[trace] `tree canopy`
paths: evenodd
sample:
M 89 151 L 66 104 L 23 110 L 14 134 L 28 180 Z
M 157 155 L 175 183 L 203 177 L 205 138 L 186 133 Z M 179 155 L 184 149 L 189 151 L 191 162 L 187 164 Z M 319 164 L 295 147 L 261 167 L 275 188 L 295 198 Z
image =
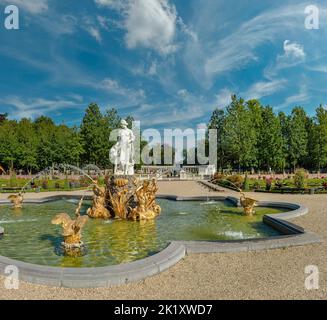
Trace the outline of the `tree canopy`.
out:
M 67 163 L 79 166 L 92 163 L 104 168 L 109 166 L 109 150 L 114 142 L 109 142 L 109 136 L 111 131 L 119 127 L 121 119 L 116 109 L 111 109 L 107 110 L 102 114 L 97 104 L 91 103 L 86 110 L 85 114 L 80 127 L 69 127 L 63 124 L 56 125 L 51 118 L 43 116 L 39 117 L 34 120 L 24 118 L 19 121 L 11 120 L 7 120 L 7 114 L 0 116 L 0 164 L 5 168 L 9 170 L 18 169 L 27 172 L 35 172 L 51 166 L 55 164 Z M 133 119 L 129 116 L 126 121 L 131 122 Z
M 258 100 L 250 100 L 246 102 L 242 99 L 232 95 L 232 101 L 226 109 L 215 109 L 208 124 L 208 129 L 216 129 L 218 133 L 217 169 L 232 168 L 242 170 L 249 170 L 282 171 L 286 169 L 294 170 L 297 166 L 313 170 L 319 170 L 327 166 L 327 110 L 320 106 L 316 109 L 316 115 L 312 117 L 308 116 L 302 107 L 295 107 L 289 116 L 282 112 L 275 114 L 272 107 L 261 105 Z
M 217 129 L 217 169 L 233 168 L 235 170 L 247 170 L 282 171 L 286 169 L 293 170 L 297 167 L 303 167 L 312 170 L 319 170 L 327 167 L 327 111 L 321 104 L 316 110 L 315 115 L 310 117 L 302 107 L 296 106 L 289 115 L 282 112 L 276 114 L 271 106 L 263 106 L 259 101 L 254 99 L 246 101 L 233 94 L 231 102 L 225 109 L 218 108 L 213 111 L 208 124 L 208 129 Z M 79 127 L 69 127 L 63 124 L 55 124 L 51 118 L 43 116 L 39 117 L 34 120 L 24 118 L 19 121 L 9 119 L 7 114 L 0 114 L 0 163 L 7 172 L 14 169 L 29 172 L 39 171 L 54 164 L 65 163 L 80 166 L 88 164 L 95 164 L 102 168 L 110 168 L 109 151 L 115 142 L 109 140 L 110 134 L 113 130 L 120 127 L 121 117 L 116 109 L 107 109 L 103 113 L 96 103 L 91 103 L 87 108 L 84 116 Z M 130 128 L 134 118 L 130 115 L 125 118 Z M 140 141 L 141 151 L 148 143 L 137 137 Z M 163 156 L 166 146 L 161 146 L 161 159 Z M 204 144 L 206 152 L 208 148 L 207 139 Z M 197 153 L 196 145 L 193 152 Z

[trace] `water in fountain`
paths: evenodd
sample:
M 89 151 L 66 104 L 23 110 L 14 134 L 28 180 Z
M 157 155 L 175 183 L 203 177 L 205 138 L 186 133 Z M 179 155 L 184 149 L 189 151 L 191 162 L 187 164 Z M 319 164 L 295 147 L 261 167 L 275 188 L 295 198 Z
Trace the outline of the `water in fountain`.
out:
M 47 167 L 47 168 L 41 171 L 35 176 L 29 180 L 27 182 L 22 188 L 20 192 L 20 193 L 24 193 L 26 188 L 33 182 L 41 177 L 50 173 L 50 170 L 53 168 L 51 167 Z
M 69 169 L 77 171 L 88 178 L 94 183 L 95 183 L 95 182 L 91 176 L 85 172 L 86 171 L 76 166 L 68 164 L 61 164 L 57 166 L 60 168 L 62 168 L 66 170 L 67 169 Z
M 84 173 L 86 171 L 92 170 L 97 172 L 99 176 L 103 177 L 104 175 L 101 169 L 97 166 L 93 164 L 89 164 L 84 167 L 83 168 Z

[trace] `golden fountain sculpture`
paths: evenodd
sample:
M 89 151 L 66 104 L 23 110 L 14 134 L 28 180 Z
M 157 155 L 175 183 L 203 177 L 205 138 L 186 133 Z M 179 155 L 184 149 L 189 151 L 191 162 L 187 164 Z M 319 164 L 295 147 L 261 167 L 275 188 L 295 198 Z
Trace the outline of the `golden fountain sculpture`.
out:
M 92 207 L 87 210 L 87 215 L 91 218 L 96 219 L 100 218 L 101 219 L 109 219 L 110 217 L 110 213 L 108 209 L 106 207 L 106 188 L 104 187 L 99 186 L 98 183 L 94 183 L 93 186 L 93 196 Z
M 161 208 L 156 202 L 156 195 L 158 188 L 155 178 L 151 181 L 145 180 L 143 182 L 137 181 L 134 182 L 136 187 L 135 195 L 137 200 L 137 204 L 136 208 L 133 208 L 131 214 L 130 218 L 133 220 L 152 220 L 156 218 L 161 212 Z
M 244 193 L 241 191 L 240 203 L 244 210 L 244 214 L 247 216 L 253 216 L 255 212 L 254 209 L 258 202 L 257 200 L 246 197 Z
M 22 208 L 23 206 L 24 197 L 23 197 L 22 193 L 19 193 L 15 195 L 10 195 L 8 198 L 13 205 L 13 208 L 16 209 Z
M 141 181 L 137 180 L 132 177 L 113 177 L 106 183 L 106 187 L 100 187 L 96 184 L 93 189 L 93 205 L 87 212 L 90 218 L 100 218 L 104 219 L 113 218 L 123 220 L 154 220 L 161 212 L 161 208 L 156 202 L 156 195 L 158 188 L 156 180 L 154 179 L 150 181 L 148 180 Z
M 90 217 L 86 216 L 81 216 L 80 213 L 83 201 L 84 196 L 80 201 L 77 208 L 75 212 L 76 219 L 74 220 L 66 213 L 61 213 L 55 216 L 51 222 L 55 225 L 60 225 L 63 229 L 62 234 L 64 238 L 64 242 L 61 243 L 63 247 L 66 255 L 75 257 L 83 255 L 83 251 L 84 245 L 81 239 L 82 235 L 81 234 L 82 229 Z
M 243 208 L 244 212 L 244 215 L 248 216 L 252 216 L 255 214 L 255 210 L 254 209 L 256 206 L 258 202 L 257 200 L 250 198 L 246 197 L 246 196 L 242 189 L 238 186 L 232 182 L 228 180 L 224 179 L 221 180 L 228 182 L 231 185 L 235 187 L 241 194 L 240 199 L 240 203 Z
M 109 206 L 113 214 L 114 218 L 124 220 L 128 219 L 129 214 L 130 210 L 130 202 L 132 201 L 133 195 L 131 190 L 129 187 L 129 180 L 124 178 L 117 178 L 112 180 L 111 180 L 110 184 L 108 188 L 109 202 Z

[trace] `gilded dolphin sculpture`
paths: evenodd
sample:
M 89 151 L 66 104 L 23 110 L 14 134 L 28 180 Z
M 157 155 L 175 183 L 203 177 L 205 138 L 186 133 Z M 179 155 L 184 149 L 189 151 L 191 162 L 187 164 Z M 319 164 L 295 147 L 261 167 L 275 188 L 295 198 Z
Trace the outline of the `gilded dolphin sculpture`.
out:
M 55 216 L 52 220 L 52 224 L 57 225 L 61 225 L 63 229 L 62 234 L 64 238 L 64 245 L 74 245 L 78 246 L 82 244 L 81 239 L 81 233 L 82 229 L 89 219 L 88 216 L 81 216 L 80 213 L 81 205 L 82 207 L 83 197 L 80 201 L 78 206 L 75 212 L 76 218 L 74 221 L 67 213 L 61 213 Z
M 244 193 L 242 192 L 241 191 L 240 203 L 244 210 L 244 214 L 247 216 L 251 216 L 255 213 L 254 209 L 258 202 L 257 200 L 246 197 Z
M 18 208 L 22 208 L 23 204 L 24 197 L 23 197 L 22 193 L 18 193 L 20 194 L 12 195 L 8 196 L 7 200 L 8 199 L 13 204 L 13 208 L 17 209 Z

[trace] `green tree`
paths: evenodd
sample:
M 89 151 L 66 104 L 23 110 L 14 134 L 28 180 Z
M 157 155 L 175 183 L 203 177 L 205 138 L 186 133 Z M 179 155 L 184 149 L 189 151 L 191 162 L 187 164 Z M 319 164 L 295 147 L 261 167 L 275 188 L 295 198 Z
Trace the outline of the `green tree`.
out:
M 2 114 L 0 114 L 0 125 L 5 121 L 7 120 L 8 114 L 6 113 Z
M 21 151 L 17 136 L 17 127 L 18 125 L 16 121 L 6 121 L 1 124 L 0 129 L 0 163 L 5 165 L 9 169 L 12 171 L 18 163 L 18 157 Z
M 309 134 L 310 136 L 308 146 L 308 153 L 312 161 L 313 166 L 319 171 L 323 167 L 327 165 L 327 110 L 320 105 L 316 110 L 316 114 L 311 123 Z
M 264 168 L 268 170 L 272 169 L 275 170 L 282 169 L 284 166 L 283 143 L 282 131 L 279 119 L 274 113 L 272 108 L 269 106 L 263 108 L 261 113 L 262 121 L 262 125 L 258 137 L 258 152 L 260 168 Z
M 20 145 L 18 157 L 18 165 L 20 169 L 24 169 L 29 172 L 38 169 L 38 156 L 37 152 L 38 146 L 38 139 L 36 133 L 35 127 L 33 123 L 30 119 L 23 118 L 18 124 L 17 129 L 17 137 L 19 145 Z
M 225 154 L 226 150 L 224 130 L 225 122 L 225 114 L 224 110 L 219 109 L 215 109 L 213 113 L 209 122 L 208 129 L 213 129 L 217 130 L 217 164 L 216 168 L 222 170 L 224 169 L 226 158 Z
M 289 128 L 289 142 L 288 140 L 289 148 L 289 153 L 290 163 L 295 171 L 297 165 L 301 164 L 304 160 L 304 158 L 307 154 L 308 135 L 306 127 L 307 121 L 307 115 L 302 107 L 295 107 L 292 112 L 290 119 Z
M 283 162 L 283 166 L 282 168 L 284 172 L 286 166 L 289 165 L 290 161 L 289 150 L 290 122 L 290 117 L 286 116 L 287 115 L 283 112 L 279 112 L 278 117 L 280 123 L 283 145 L 282 149 L 283 151 L 283 158 L 284 158 Z
M 231 104 L 227 107 L 226 116 L 224 123 L 224 137 L 227 148 L 226 152 L 229 154 L 232 163 L 238 167 L 239 171 L 243 168 L 252 167 L 256 165 L 256 134 L 251 121 L 251 114 L 244 104 L 244 100 L 242 98 L 238 99 L 234 94 Z
M 106 164 L 108 160 L 108 144 L 109 136 L 105 136 L 106 130 L 106 121 L 103 116 L 97 104 L 95 103 L 91 103 L 86 110 L 86 112 L 82 121 L 81 128 L 80 132 L 83 143 L 83 147 L 84 151 L 83 158 L 85 164 L 93 163 L 100 166 Z
M 57 156 L 57 152 L 56 145 L 57 144 L 56 137 L 56 127 L 54 123 L 51 118 L 42 116 L 37 118 L 34 122 L 35 129 L 38 141 L 37 150 L 38 167 L 41 169 L 52 166 L 56 163 Z
M 250 113 L 251 129 L 252 127 L 253 135 L 253 140 L 255 144 L 253 148 L 254 156 L 257 160 L 255 163 L 257 168 L 259 164 L 259 138 L 261 131 L 261 130 L 264 125 L 262 117 L 262 112 L 263 108 L 259 101 L 255 99 L 254 99 L 247 101 L 246 105 Z
M 132 129 L 132 124 L 135 120 L 134 117 L 133 117 L 129 115 L 130 116 L 127 116 L 125 120 L 128 124 L 128 128 L 131 129 Z
M 83 153 L 83 148 L 81 138 L 78 133 L 77 128 L 69 128 L 65 125 L 61 125 L 56 128 L 55 136 L 56 144 L 54 147 L 55 149 L 55 163 L 65 163 L 79 166 L 80 158 Z

